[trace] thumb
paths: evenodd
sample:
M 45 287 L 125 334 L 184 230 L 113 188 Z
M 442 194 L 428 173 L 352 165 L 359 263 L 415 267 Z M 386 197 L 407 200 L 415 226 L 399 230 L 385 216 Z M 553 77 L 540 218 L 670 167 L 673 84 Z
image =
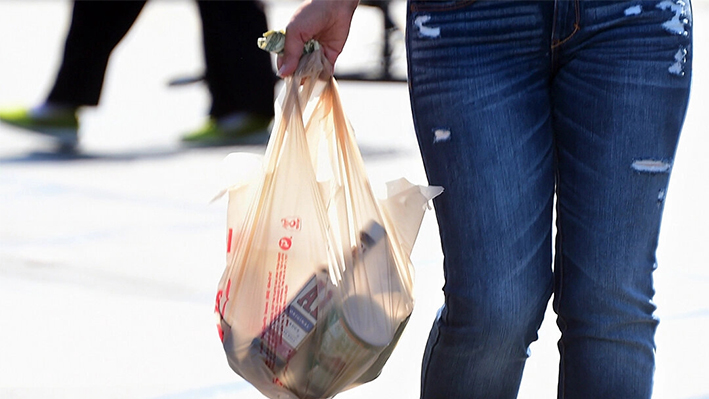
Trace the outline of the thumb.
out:
M 278 75 L 282 77 L 289 76 L 293 74 L 297 68 L 301 55 L 302 55 L 304 46 L 307 40 L 303 40 L 298 34 L 290 34 L 286 31 L 285 43 L 283 51 L 281 55 L 280 54 L 277 61 L 278 71 Z

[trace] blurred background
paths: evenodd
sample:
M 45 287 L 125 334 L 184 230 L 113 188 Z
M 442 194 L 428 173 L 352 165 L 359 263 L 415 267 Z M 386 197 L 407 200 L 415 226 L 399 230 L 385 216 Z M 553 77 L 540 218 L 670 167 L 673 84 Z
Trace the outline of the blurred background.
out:
M 81 110 L 81 146 L 76 153 L 59 153 L 51 141 L 0 123 L 0 398 L 261 398 L 260 394 L 229 369 L 218 337 L 213 310 L 217 283 L 224 268 L 226 201 L 209 202 L 225 185 L 220 161 L 231 151 L 263 152 L 263 145 L 216 148 L 187 149 L 180 146 L 178 137 L 202 123 L 210 103 L 205 84 L 168 85 L 177 79 L 201 76 L 203 69 L 200 20 L 195 3 L 187 0 L 149 1 L 133 28 L 112 54 L 99 107 Z M 709 14 L 709 1 L 694 1 L 694 83 L 690 107 L 667 196 L 656 278 L 659 324 L 655 399 L 709 399 L 709 178 L 708 96 L 705 16 Z M 401 29 L 389 32 L 391 65 L 382 65 L 384 15 L 378 7 L 360 7 L 355 16 L 350 39 L 337 65 L 344 105 L 355 129 L 375 191 L 383 192 L 383 183 L 402 176 L 420 185 L 425 183 L 410 116 L 406 83 L 397 82 L 405 76 L 403 37 L 405 2 L 393 1 L 389 21 Z M 55 77 L 71 15 L 70 0 L 19 1 L 0 0 L 0 107 L 35 105 L 43 101 Z M 427 213 L 412 259 L 417 271 L 417 305 L 407 330 L 379 380 L 338 395 L 342 398 L 418 398 L 420 360 L 430 325 L 442 299 L 441 256 L 433 212 Z M 520 398 L 555 398 L 558 356 L 554 315 L 549 311 L 526 368 Z M 276 0 L 265 3 L 270 28 L 284 28 L 298 1 Z M 345 80 L 350 74 L 364 75 L 365 80 Z

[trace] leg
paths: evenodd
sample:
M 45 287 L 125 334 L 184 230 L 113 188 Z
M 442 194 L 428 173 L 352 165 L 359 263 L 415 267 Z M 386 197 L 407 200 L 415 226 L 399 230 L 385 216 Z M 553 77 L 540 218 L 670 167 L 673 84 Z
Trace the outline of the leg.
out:
M 690 19 L 689 10 L 679 4 L 655 1 L 629 2 L 589 1 L 578 3 L 581 29 L 575 36 L 557 49 L 558 72 L 553 83 L 554 127 L 558 148 L 558 223 L 555 306 L 562 335 L 559 345 L 561 355 L 559 398 L 650 398 L 654 366 L 654 337 L 657 321 L 654 317 L 652 273 L 656 266 L 655 254 L 664 199 L 677 143 L 687 104 L 691 67 L 691 45 L 689 36 L 690 22 L 680 22 L 685 18 Z M 675 18 L 679 25 L 668 25 Z
M 239 111 L 248 111 L 269 118 L 273 117 L 273 109 L 275 76 L 272 68 L 270 55 L 256 47 L 256 41 L 268 28 L 265 14 L 257 1 L 198 1 L 202 21 L 207 83 L 212 97 L 211 116 L 217 119 Z
M 55 83 L 47 99 L 47 103 L 75 107 L 85 105 L 97 105 L 98 103 L 107 65 L 111 52 L 128 31 L 138 16 L 146 1 L 75 1 L 73 11 L 71 25 L 67 37 L 62 62 Z
M 410 3 L 407 38 L 411 95 L 415 124 L 424 163 L 430 184 L 443 186 L 446 191 L 434 201 L 444 255 L 445 303 L 432 329 L 423 362 L 422 377 L 422 398 L 516 398 L 530 343 L 534 341 L 552 290 L 551 253 L 551 224 L 554 183 L 554 163 L 549 94 L 548 27 L 552 9 L 547 3 L 495 2 L 478 1 L 464 7 L 445 11 L 446 3 Z
M 76 111 L 79 106 L 98 104 L 108 60 L 113 49 L 129 29 L 144 6 L 145 1 L 74 1 L 71 25 L 66 40 L 62 62 L 52 89 L 44 103 L 31 109 L 22 108 L 0 111 L 0 120 L 11 125 L 52 137 L 58 141 L 63 149 L 73 149 L 78 141 L 78 122 Z

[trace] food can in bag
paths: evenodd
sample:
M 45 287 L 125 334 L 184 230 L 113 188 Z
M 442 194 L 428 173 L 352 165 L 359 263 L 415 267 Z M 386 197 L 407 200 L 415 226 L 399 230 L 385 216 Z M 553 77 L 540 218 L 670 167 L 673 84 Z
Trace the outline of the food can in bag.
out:
M 308 397 L 317 398 L 328 396 L 332 388 L 342 389 L 342 384 L 346 384 L 356 379 L 359 373 L 377 358 L 378 354 L 391 342 L 392 336 L 381 323 L 387 323 L 388 318 L 383 309 L 374 302 L 371 298 L 363 296 L 351 296 L 344 301 L 341 309 L 333 309 L 330 313 L 327 328 L 322 334 L 320 344 L 311 369 L 308 374 Z

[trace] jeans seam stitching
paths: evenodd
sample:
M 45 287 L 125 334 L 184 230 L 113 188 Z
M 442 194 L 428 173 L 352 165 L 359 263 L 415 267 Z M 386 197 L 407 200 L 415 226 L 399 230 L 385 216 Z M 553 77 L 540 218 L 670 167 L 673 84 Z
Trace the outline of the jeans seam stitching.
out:
M 441 334 L 440 330 L 440 326 L 438 324 L 440 320 L 436 319 L 434 322 L 434 327 L 436 330 L 436 337 L 435 341 L 431 346 L 429 351 L 429 355 L 426 364 L 422 365 L 423 369 L 424 368 L 422 377 L 421 394 L 422 399 L 425 393 L 423 390 L 424 387 L 428 386 L 427 379 L 429 374 L 431 359 L 431 355 L 439 343 Z
M 561 301 L 562 303 L 564 269 L 563 264 L 563 239 L 562 218 L 560 210 L 561 206 L 559 193 L 560 189 L 560 173 L 557 159 L 556 181 L 557 209 L 557 238 L 558 242 L 556 256 L 558 260 L 556 263 L 554 273 L 558 274 L 558 284 L 554 292 L 556 304 L 555 308 L 559 321 L 565 326 L 567 326 L 561 314 Z M 565 399 L 565 384 L 566 376 L 564 372 L 565 368 L 565 357 L 564 355 L 565 349 L 562 336 L 559 340 L 559 348 L 560 362 L 558 399 Z M 563 329 L 559 325 L 559 330 Z
M 574 30 L 567 37 L 562 40 L 555 42 L 557 43 L 552 43 L 552 50 L 564 44 L 574 37 L 577 32 L 581 29 L 580 24 L 580 19 L 579 0 L 575 0 L 575 15 Z M 554 25 L 556 21 L 556 16 L 555 14 Z

